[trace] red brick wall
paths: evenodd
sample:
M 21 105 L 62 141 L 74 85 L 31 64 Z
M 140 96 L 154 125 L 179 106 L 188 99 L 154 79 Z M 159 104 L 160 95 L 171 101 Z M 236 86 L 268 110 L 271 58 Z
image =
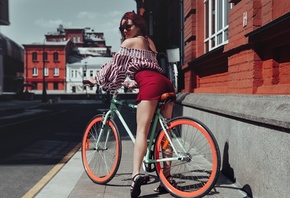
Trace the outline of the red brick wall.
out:
M 288 0 L 273 0 L 271 1 L 272 5 L 273 15 L 272 20 L 276 19 L 281 16 L 289 12 L 290 8 L 290 1 Z
M 229 57 L 228 65 L 229 79 L 228 78 L 229 84 L 229 93 L 253 94 L 254 94 L 258 86 L 260 86 L 262 82 L 261 81 L 261 73 L 262 63 L 257 56 L 252 50 L 245 50 L 241 52 L 233 55 L 234 56 Z
M 261 29 L 268 24 L 286 14 L 290 12 L 290 1 L 260 0 L 243 0 L 238 2 L 229 12 L 229 36 L 228 43 L 223 46 L 223 53 L 213 55 L 227 58 L 225 65 L 224 62 L 218 63 L 219 58 L 206 61 L 207 54 L 204 53 L 204 6 L 203 1 L 184 1 L 184 15 L 185 59 L 185 63 L 183 67 L 185 86 L 183 92 L 208 93 L 262 94 L 290 94 L 290 58 L 289 54 L 290 44 L 290 36 L 279 37 L 281 31 L 265 31 L 265 35 L 261 34 L 261 41 L 254 42 L 255 40 L 250 41 L 247 35 L 258 29 Z M 243 27 L 243 15 L 247 12 L 247 24 Z M 285 31 L 289 31 L 289 27 L 282 27 L 282 32 L 286 35 Z M 226 66 L 228 68 L 220 70 L 218 68 Z M 202 61 L 194 61 L 200 59 L 206 59 Z M 195 10 L 194 14 L 190 14 L 193 10 Z M 210 67 L 205 67 L 209 65 L 214 65 Z
M 58 90 L 65 90 L 65 67 L 66 63 L 65 52 L 64 46 L 60 47 L 51 47 L 46 46 L 45 50 L 48 54 L 48 59 L 45 63 L 45 67 L 49 69 L 49 73 L 48 76 L 45 76 L 45 80 L 47 83 L 47 90 L 54 90 L 53 88 L 53 84 L 54 82 L 58 82 Z M 34 88 L 37 90 L 42 90 L 43 88 L 42 79 L 43 81 L 43 62 L 42 60 L 43 46 L 31 46 L 29 47 L 25 47 L 25 62 L 24 60 L 25 66 L 24 65 L 25 71 L 26 72 L 27 70 L 27 74 L 25 72 L 25 78 L 27 75 L 27 80 L 26 81 L 27 83 L 31 83 L 36 82 L 38 86 Z M 32 68 L 34 67 L 38 68 L 38 75 L 36 76 L 32 76 Z M 38 57 L 37 61 L 32 61 L 32 54 L 33 52 L 37 52 Z M 59 76 L 54 76 L 53 71 L 55 67 L 59 67 Z M 53 58 L 53 53 L 58 51 L 58 55 L 59 61 L 54 61 Z
M 184 26 L 186 27 L 184 30 L 184 37 L 185 43 L 184 52 L 185 62 L 188 62 L 195 58 L 195 54 L 196 48 L 195 50 L 196 44 L 195 39 L 194 39 L 196 35 L 196 18 L 195 11 L 196 13 L 195 1 L 193 0 L 186 0 L 188 1 L 184 1 L 184 9 L 185 19 Z

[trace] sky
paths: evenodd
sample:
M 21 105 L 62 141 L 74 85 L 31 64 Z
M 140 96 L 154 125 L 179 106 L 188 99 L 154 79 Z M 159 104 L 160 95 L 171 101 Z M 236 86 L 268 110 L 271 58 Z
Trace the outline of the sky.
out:
M 10 25 L 6 26 L 0 26 L 0 32 L 20 45 L 29 44 L 36 42 L 43 42 L 45 34 L 49 32 L 56 32 L 60 24 L 62 24 L 64 28 L 82 28 L 89 27 L 96 32 L 103 32 L 107 46 L 112 46 L 112 51 L 115 52 L 119 50 L 121 36 L 119 30 L 119 23 L 121 18 L 125 12 L 134 10 L 136 12 L 136 4 L 135 0 L 58 0 L 9 0 L 9 17 Z

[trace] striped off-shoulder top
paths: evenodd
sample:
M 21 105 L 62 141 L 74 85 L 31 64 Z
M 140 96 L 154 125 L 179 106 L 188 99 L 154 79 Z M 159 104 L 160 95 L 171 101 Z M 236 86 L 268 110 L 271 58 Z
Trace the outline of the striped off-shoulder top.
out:
M 120 88 L 127 76 L 133 81 L 135 74 L 139 71 L 148 69 L 157 71 L 161 73 L 163 69 L 159 65 L 156 57 L 157 53 L 149 50 L 137 49 L 122 47 L 122 45 L 120 49 L 109 62 L 105 63 L 95 77 L 96 80 L 99 85 L 106 89 L 109 89 L 112 94 L 116 89 Z

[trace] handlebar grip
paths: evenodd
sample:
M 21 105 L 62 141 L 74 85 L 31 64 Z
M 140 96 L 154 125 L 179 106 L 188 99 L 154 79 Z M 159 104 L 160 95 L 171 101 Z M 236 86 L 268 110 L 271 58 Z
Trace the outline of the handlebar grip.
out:
M 91 87 L 95 86 L 94 85 L 91 81 L 87 80 L 83 80 L 83 84 L 85 85 L 89 85 Z

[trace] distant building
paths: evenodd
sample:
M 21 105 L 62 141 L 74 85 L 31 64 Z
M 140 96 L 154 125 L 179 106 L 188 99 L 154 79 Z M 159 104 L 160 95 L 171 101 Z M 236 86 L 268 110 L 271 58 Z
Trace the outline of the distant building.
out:
M 4 35 L 0 33 L 0 95 L 4 92 L 12 92 L 17 93 L 22 92 L 22 87 L 24 79 L 23 74 L 23 70 L 24 66 L 23 61 L 23 55 L 24 51 L 23 47 L 19 45 Z
M 4 92 L 21 92 L 21 86 L 23 83 L 23 48 L 7 37 L 0 33 L 0 96 Z M 10 25 L 9 16 L 9 0 L 0 0 L 0 25 Z
M 70 40 L 66 41 L 46 41 L 46 38 L 42 43 L 24 44 L 25 52 L 25 57 L 24 55 L 25 63 L 25 84 L 30 85 L 29 90 L 41 91 L 43 88 L 43 84 L 47 85 L 45 88 L 48 92 L 49 90 L 62 91 L 60 92 L 66 91 L 65 88 L 66 78 L 65 80 L 66 73 L 66 69 L 67 57 L 71 55 L 75 46 Z
M 85 91 L 84 90 L 89 93 L 95 93 L 97 88 L 93 87 L 94 88 L 83 87 L 82 81 L 88 79 L 89 79 L 96 75 L 99 70 L 100 70 L 101 66 L 107 62 L 112 58 L 110 57 L 95 57 L 87 56 L 89 57 L 79 59 L 79 61 L 74 61 L 68 60 L 68 62 L 66 66 L 66 88 L 67 92 L 79 93 L 83 93 Z
M 103 33 L 95 32 L 89 28 L 64 28 L 61 24 L 56 32 L 50 32 L 46 34 L 43 43 L 24 44 L 25 52 L 25 82 L 29 90 L 33 91 L 35 93 L 40 93 L 45 88 L 47 92 L 72 93 L 95 93 L 97 88 L 88 88 L 83 85 L 82 81 L 95 75 L 104 63 L 112 59 L 111 46 L 107 46 L 104 38 Z

